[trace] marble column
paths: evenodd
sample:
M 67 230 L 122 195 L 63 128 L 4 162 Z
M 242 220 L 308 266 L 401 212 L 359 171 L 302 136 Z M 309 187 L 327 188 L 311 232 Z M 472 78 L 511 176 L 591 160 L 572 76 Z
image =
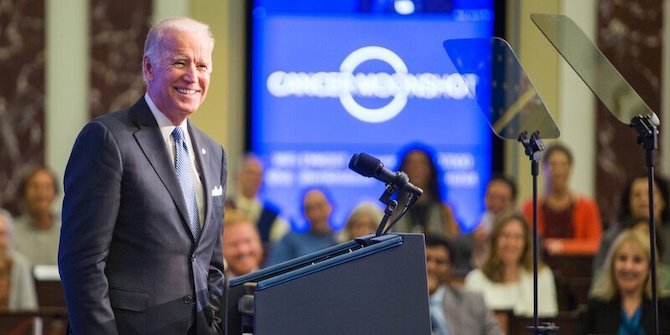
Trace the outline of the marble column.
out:
M 144 41 L 150 27 L 152 12 L 152 1 L 122 0 L 92 0 L 90 8 L 91 30 L 91 76 L 90 107 L 91 117 L 97 116 L 128 107 L 134 103 L 142 94 L 145 90 L 141 69 Z
M 2 76 L 0 83 L 0 167 L 0 207 L 6 208 L 16 214 L 18 207 L 17 200 L 18 194 L 17 189 L 21 178 L 32 166 L 44 164 L 45 58 L 45 37 L 44 2 L 24 0 L 0 0 L 0 72 Z
M 663 23 L 663 2 L 655 0 L 638 0 L 632 1 L 610 0 L 598 0 L 598 20 L 597 45 L 623 76 L 640 95 L 651 109 L 661 116 L 661 74 L 663 39 L 662 31 Z M 601 103 L 597 111 L 596 144 L 597 160 L 596 173 L 597 197 L 600 207 L 604 224 L 615 222 L 619 205 L 621 189 L 628 176 L 645 171 L 644 150 L 636 143 L 637 133 L 626 125 L 619 122 Z

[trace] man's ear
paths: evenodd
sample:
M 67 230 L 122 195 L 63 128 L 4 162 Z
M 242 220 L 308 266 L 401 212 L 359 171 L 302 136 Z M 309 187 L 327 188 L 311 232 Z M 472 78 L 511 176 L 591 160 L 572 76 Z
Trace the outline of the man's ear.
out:
M 154 71 L 151 60 L 146 54 L 143 58 L 143 70 L 144 78 L 148 81 L 153 80 L 154 76 Z

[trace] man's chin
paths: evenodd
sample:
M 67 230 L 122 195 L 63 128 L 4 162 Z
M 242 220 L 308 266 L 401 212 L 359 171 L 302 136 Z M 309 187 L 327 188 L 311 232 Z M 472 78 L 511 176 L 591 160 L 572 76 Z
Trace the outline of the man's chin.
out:
M 189 116 L 194 113 L 198 109 L 199 105 L 192 105 L 186 104 L 188 105 L 183 105 L 180 109 L 182 114 Z
M 174 102 L 176 103 L 176 107 L 184 113 L 189 114 L 196 111 L 200 106 L 201 104 L 201 99 L 198 97 L 180 97 Z

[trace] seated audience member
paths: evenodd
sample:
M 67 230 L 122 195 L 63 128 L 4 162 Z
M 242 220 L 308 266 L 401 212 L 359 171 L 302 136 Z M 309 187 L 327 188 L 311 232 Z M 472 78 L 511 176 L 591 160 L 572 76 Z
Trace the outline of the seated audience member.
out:
M 598 280 L 594 291 L 589 300 L 587 309 L 582 324 L 582 334 L 652 334 L 653 320 L 651 312 L 650 256 L 650 246 L 648 233 L 633 229 L 622 232 L 612 245 L 606 258 L 603 274 Z M 668 315 L 670 311 L 670 301 L 666 298 L 659 298 L 659 315 Z M 659 317 L 659 328 L 662 334 L 670 333 L 670 320 L 666 317 Z
M 534 307 L 533 296 L 533 261 L 532 238 L 528 223 L 523 215 L 515 213 L 501 215 L 494 225 L 491 236 L 491 248 L 488 256 L 481 267 L 470 272 L 465 279 L 465 287 L 469 289 L 483 293 L 487 306 L 495 310 L 512 310 L 515 315 L 522 316 L 532 316 Z M 549 267 L 540 263 L 538 271 L 538 312 L 540 316 L 547 317 L 555 316 L 558 312 L 556 290 L 553 273 Z
M 450 285 L 451 247 L 448 241 L 440 236 L 432 235 L 426 235 L 425 239 L 426 247 L 426 261 L 428 285 L 430 297 L 430 310 L 432 326 L 432 334 L 437 335 L 447 334 L 452 335 L 486 335 L 503 334 L 494 315 L 491 310 L 487 308 L 481 294 L 469 291 Z
M 224 221 L 224 227 L 222 235 L 222 248 L 224 260 L 226 261 L 226 278 L 230 279 L 253 272 L 261 267 L 263 255 L 263 249 L 260 236 L 254 223 L 245 215 L 234 211 L 230 211 L 225 214 Z
M 602 230 L 600 215 L 596 202 L 585 196 L 577 194 L 570 189 L 569 183 L 573 165 L 573 156 L 568 148 L 559 144 L 555 144 L 546 149 L 542 162 L 545 179 L 545 187 L 544 194 L 538 198 L 537 219 L 538 231 L 543 240 L 543 247 L 550 254 L 571 253 L 594 254 L 600 241 Z M 529 222 L 532 222 L 533 208 L 533 202 L 531 198 L 523 205 L 523 212 Z
M 56 177 L 47 167 L 37 167 L 30 171 L 21 181 L 19 188 L 24 212 L 16 220 L 14 231 L 14 248 L 23 255 L 34 265 L 57 265 L 57 258 L 61 224 L 60 215 L 51 211 L 58 192 L 58 186 Z
M 620 225 L 623 229 L 616 237 L 629 230 L 634 230 L 649 234 L 649 223 L 648 216 L 643 217 L 636 217 L 626 220 Z M 657 274 L 659 290 L 664 293 L 670 293 L 670 265 L 663 263 L 661 259 L 657 259 Z M 656 224 L 656 246 L 657 254 L 662 255 L 666 249 L 666 245 L 663 237 L 659 230 L 659 226 Z M 601 276 L 603 275 L 604 261 L 602 265 L 593 271 L 590 293 L 593 294 Z M 611 243 L 609 244 L 611 248 Z
M 262 186 L 263 180 L 264 169 L 260 160 L 252 154 L 248 154 L 244 156 L 238 172 L 237 185 L 238 191 L 234 201 L 236 208 L 242 213 L 248 216 L 257 226 L 262 241 L 267 248 L 270 244 L 270 242 L 275 243 L 281 239 L 288 231 L 290 227 L 284 220 L 280 218 L 278 207 L 268 201 L 263 202 L 258 198 L 258 194 Z
M 593 264 L 594 277 L 596 271 L 603 265 L 607 253 L 612 243 L 620 233 L 631 226 L 630 224 L 638 218 L 649 219 L 649 211 L 648 182 L 646 174 L 641 174 L 629 178 L 624 185 L 620 200 L 618 218 L 618 222 L 612 223 L 604 233 L 602 237 L 598 251 L 594 257 Z M 658 176 L 655 178 L 654 197 L 654 217 L 660 242 L 670 247 L 670 191 L 668 183 L 664 178 Z M 670 264 L 670 248 L 665 248 L 665 251 L 659 253 L 661 263 Z
M 411 147 L 400 159 L 400 169 L 408 175 L 410 182 L 423 190 L 423 194 L 418 200 L 396 224 L 392 230 L 403 232 L 414 232 L 439 234 L 447 238 L 454 238 L 460 234 L 460 229 L 451 206 L 443 202 L 443 195 L 440 189 L 439 182 L 441 175 L 434 160 L 434 155 L 431 149 L 422 145 L 417 145 Z
M 482 216 L 479 223 L 475 229 L 468 237 L 472 241 L 473 249 L 471 262 L 476 266 L 482 265 L 489 251 L 490 243 L 490 237 L 494 221 L 502 214 L 514 210 L 516 201 L 517 190 L 515 181 L 504 175 L 499 174 L 493 176 L 487 184 L 484 201 L 485 211 Z
M 6 211 L 0 209 L 0 310 L 17 311 L 29 311 L 38 309 L 36 292 L 31 271 L 31 266 L 27 259 L 13 249 L 12 233 L 12 216 Z
M 290 232 L 283 237 L 271 250 L 267 264 L 272 265 L 286 261 L 301 256 L 335 245 L 337 242 L 336 234 L 331 230 L 330 217 L 333 208 L 330 201 L 323 189 L 313 188 L 305 192 L 303 199 L 303 213 L 308 225 L 308 231 L 303 233 L 295 232 Z
M 340 241 L 348 241 L 361 236 L 375 233 L 377 228 L 383 217 L 383 213 L 379 208 L 379 207 L 371 203 L 361 203 L 354 208 L 347 218 L 344 229 L 340 237 Z

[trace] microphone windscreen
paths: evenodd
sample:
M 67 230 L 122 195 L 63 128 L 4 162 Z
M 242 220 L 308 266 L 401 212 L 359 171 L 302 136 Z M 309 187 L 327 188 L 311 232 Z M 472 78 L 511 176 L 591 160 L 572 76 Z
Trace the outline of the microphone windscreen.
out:
M 354 171 L 364 176 L 369 177 L 375 177 L 378 169 L 384 167 L 380 160 L 376 158 L 365 153 L 361 153 L 359 154 L 354 154 L 351 159 L 349 163 L 349 168 Z

